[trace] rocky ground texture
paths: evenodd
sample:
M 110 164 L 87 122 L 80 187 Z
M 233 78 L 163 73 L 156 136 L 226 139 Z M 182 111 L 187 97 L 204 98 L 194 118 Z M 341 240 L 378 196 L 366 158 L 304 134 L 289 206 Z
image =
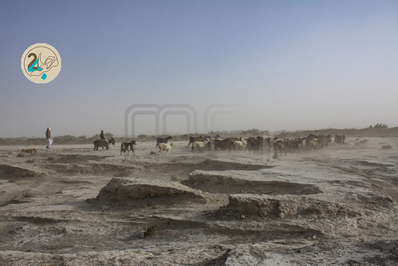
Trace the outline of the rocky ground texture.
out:
M 304 148 L 300 153 L 272 157 L 273 153 L 250 154 L 244 151 L 192 153 L 187 141 L 176 141 L 170 155 L 158 156 L 154 141 L 137 142 L 136 156 L 120 155 L 119 143 L 107 150 L 92 151 L 93 145 L 53 145 L 49 151 L 42 146 L 0 146 L 0 265 L 398 265 L 398 155 L 397 138 L 363 138 L 348 138 L 345 145 L 337 145 L 307 153 Z M 22 148 L 36 148 L 38 152 L 32 155 L 19 155 Z

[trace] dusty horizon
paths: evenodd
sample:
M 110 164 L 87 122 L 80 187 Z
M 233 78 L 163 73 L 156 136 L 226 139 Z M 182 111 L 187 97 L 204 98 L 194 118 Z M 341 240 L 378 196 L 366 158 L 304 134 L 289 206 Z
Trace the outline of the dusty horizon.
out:
M 260 135 L 264 135 L 264 132 L 267 132 L 267 130 L 262 130 L 255 128 L 250 128 L 242 130 L 218 131 L 211 131 L 206 133 L 202 132 L 192 133 L 186 134 L 188 133 L 170 133 L 155 135 L 157 134 L 141 134 L 134 137 L 132 136 L 117 135 L 112 132 L 105 132 L 105 134 L 112 134 L 113 137 L 118 138 L 127 138 L 150 137 L 169 135 L 181 136 L 188 135 L 194 135 L 219 134 L 241 134 L 249 131 L 249 133 L 244 133 L 250 135 L 256 135 L 250 131 L 254 130 L 259 132 Z M 322 128 L 316 129 L 294 130 L 280 130 L 268 131 L 268 135 L 278 135 L 283 133 L 287 133 L 298 134 L 302 132 L 306 132 L 329 131 L 352 131 L 350 130 L 358 131 L 362 131 L 370 128 L 368 127 L 364 128 Z M 53 138 L 66 137 L 79 138 L 83 139 L 88 138 L 88 139 L 96 137 L 99 137 L 100 133 L 97 134 L 87 135 L 83 135 L 59 134 L 60 135 L 54 134 L 52 136 Z M 13 138 L 17 139 L 20 138 L 25 138 L 29 139 L 32 138 L 36 139 L 45 138 L 45 136 L 31 136 L 9 137 L 4 137 L 0 136 L 0 139 L 4 139 Z M 394 130 L 398 128 L 398 126 L 394 127 L 387 126 L 389 128 L 376 128 L 374 129 L 389 130 Z

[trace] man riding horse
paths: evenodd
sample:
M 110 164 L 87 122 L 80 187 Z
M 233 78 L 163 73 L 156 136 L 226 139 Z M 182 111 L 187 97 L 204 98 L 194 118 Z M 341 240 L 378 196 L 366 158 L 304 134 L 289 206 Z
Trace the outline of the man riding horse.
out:
M 106 142 L 107 145 L 109 145 L 109 141 L 105 138 L 104 130 L 101 130 L 100 136 L 101 140 L 101 141 Z
M 100 137 L 102 139 L 98 140 L 95 140 L 94 143 L 94 150 L 98 150 L 99 147 L 105 148 L 104 147 L 108 150 L 109 149 L 109 145 L 111 144 L 115 145 L 115 141 L 112 137 L 110 141 L 109 140 L 105 138 L 105 135 L 103 130 L 101 130 Z

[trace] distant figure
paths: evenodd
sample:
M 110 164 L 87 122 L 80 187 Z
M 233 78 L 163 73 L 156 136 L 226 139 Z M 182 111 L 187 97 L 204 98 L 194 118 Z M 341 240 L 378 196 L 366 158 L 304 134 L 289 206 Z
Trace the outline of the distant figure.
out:
M 47 146 L 45 147 L 48 149 L 50 149 L 51 144 L 53 143 L 53 139 L 51 137 L 51 129 L 52 128 L 48 127 L 46 132 L 45 135 L 48 142 Z
M 109 144 L 109 142 L 105 137 L 104 130 L 101 130 L 100 136 L 101 140 Z

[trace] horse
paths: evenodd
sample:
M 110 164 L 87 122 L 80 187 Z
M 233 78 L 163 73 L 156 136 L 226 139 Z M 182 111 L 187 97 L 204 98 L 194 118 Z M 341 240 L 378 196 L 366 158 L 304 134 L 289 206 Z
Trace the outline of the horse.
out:
M 94 146 L 94 149 L 92 150 L 98 150 L 99 147 L 106 147 L 107 151 L 109 149 L 109 145 L 110 143 L 114 145 L 115 147 L 115 141 L 112 137 L 109 141 L 109 144 L 107 141 L 103 140 L 96 140 L 93 142 Z

